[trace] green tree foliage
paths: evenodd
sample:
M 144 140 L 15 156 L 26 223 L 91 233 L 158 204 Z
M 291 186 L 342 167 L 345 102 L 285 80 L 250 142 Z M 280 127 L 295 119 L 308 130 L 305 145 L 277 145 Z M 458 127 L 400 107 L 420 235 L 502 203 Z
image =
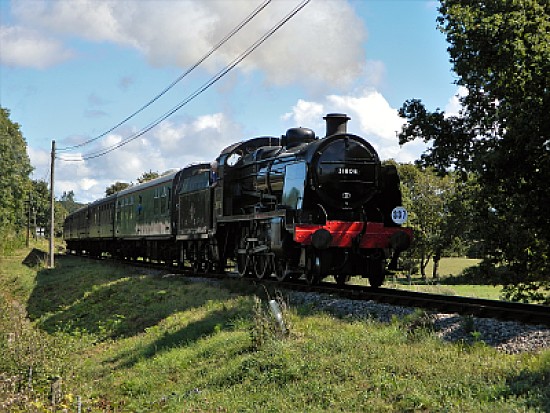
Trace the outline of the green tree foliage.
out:
M 121 182 L 117 181 L 117 182 L 106 188 L 106 196 L 112 195 L 125 189 L 133 185 L 130 183 Z M 158 172 L 154 172 L 150 170 L 150 171 L 143 173 L 137 180 L 139 184 L 144 183 L 157 178 L 160 176 Z
M 160 176 L 158 172 L 154 172 L 150 170 L 149 172 L 145 172 L 137 179 L 138 181 L 138 183 L 144 183 L 157 178 Z
M 65 190 L 63 194 L 61 197 L 60 201 L 58 201 L 68 213 L 70 213 L 74 212 L 84 206 L 84 204 L 76 202 L 74 192 L 75 191 L 71 190 L 67 192 Z
M 33 180 L 32 182 L 31 201 L 32 206 L 34 215 L 34 219 L 37 227 L 49 228 L 50 214 L 50 191 L 48 185 L 45 181 L 41 180 L 37 181 Z
M 31 185 L 29 176 L 32 171 L 30 160 L 27 154 L 27 149 L 26 142 L 21 133 L 20 129 L 20 125 L 11 121 L 9 117 L 10 111 L 0 106 L 0 232 L 6 234 L 11 231 L 18 230 L 25 225 L 26 221 L 25 214 L 25 206 L 24 202 L 28 199 L 28 195 Z
M 70 192 L 64 191 L 63 194 L 61 198 L 61 201 L 68 202 L 75 202 L 74 196 L 74 191 L 72 190 L 68 191 Z
M 502 273 L 501 283 L 518 286 L 508 289 L 510 298 L 521 299 L 526 295 L 522 292 L 533 290 L 524 286 L 534 283 L 537 294 L 546 291 L 546 299 L 550 302 L 550 223 L 548 188 L 550 180 L 550 60 L 550 3 L 546 0 L 487 0 L 479 3 L 466 0 L 441 0 L 439 28 L 447 37 L 451 62 L 458 77 L 457 83 L 468 90 L 468 95 L 461 99 L 462 107 L 461 116 L 447 117 L 442 111 L 428 112 L 419 99 L 406 101 L 399 113 L 409 121 L 400 135 L 400 143 L 420 138 L 432 143 L 432 147 L 422 158 L 422 164 L 433 166 L 441 172 L 453 167 L 462 172 L 473 172 L 478 176 L 480 187 L 477 209 L 483 237 L 486 241 L 486 263 L 505 265 L 508 271 Z
M 455 174 L 438 175 L 432 168 L 423 169 L 410 164 L 399 165 L 404 205 L 409 212 L 409 223 L 414 230 L 415 240 L 412 251 L 413 257 L 419 261 L 422 278 L 426 278 L 426 268 L 431 259 L 434 263 L 432 277 L 437 278 L 438 263 L 442 255 L 471 240 L 471 235 L 467 229 L 471 227 L 470 222 L 471 194 L 472 188 L 476 186 L 470 181 L 464 183 L 457 179 Z
M 112 195 L 125 189 L 131 186 L 131 184 L 129 183 L 121 182 L 117 181 L 117 182 L 106 188 L 106 196 Z

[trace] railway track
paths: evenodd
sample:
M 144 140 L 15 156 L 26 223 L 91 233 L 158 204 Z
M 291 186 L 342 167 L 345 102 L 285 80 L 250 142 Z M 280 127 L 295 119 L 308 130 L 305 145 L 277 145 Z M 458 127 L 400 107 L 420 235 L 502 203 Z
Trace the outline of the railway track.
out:
M 323 283 L 318 286 L 312 287 L 304 283 L 293 283 L 288 285 L 288 288 L 334 294 L 345 298 L 357 300 L 371 300 L 376 302 L 409 307 L 413 307 L 452 313 L 457 313 L 461 315 L 470 315 L 478 317 L 520 322 L 528 324 L 541 324 L 550 326 L 550 307 L 546 306 L 458 296 L 443 295 L 384 288 L 374 289 L 370 287 L 351 285 L 347 285 L 342 288 L 330 283 Z
M 263 285 L 271 291 L 283 289 L 287 289 L 299 291 L 331 294 L 343 298 L 355 300 L 371 300 L 376 302 L 407 307 L 413 307 L 463 315 L 470 315 L 478 317 L 520 322 L 526 324 L 550 326 L 550 306 L 483 299 L 460 296 L 452 296 L 384 288 L 374 288 L 365 286 L 353 285 L 338 286 L 334 283 L 324 282 L 317 285 L 310 285 L 304 280 L 294 280 L 281 283 L 273 278 L 241 278 L 235 273 L 230 273 L 225 275 L 213 274 L 199 274 L 193 273 L 193 277 L 224 279 L 230 278 L 248 284 L 252 282 L 258 285 Z M 117 260 L 116 263 L 125 263 L 129 265 L 157 269 L 189 276 L 191 271 L 154 263 L 134 261 L 130 262 Z

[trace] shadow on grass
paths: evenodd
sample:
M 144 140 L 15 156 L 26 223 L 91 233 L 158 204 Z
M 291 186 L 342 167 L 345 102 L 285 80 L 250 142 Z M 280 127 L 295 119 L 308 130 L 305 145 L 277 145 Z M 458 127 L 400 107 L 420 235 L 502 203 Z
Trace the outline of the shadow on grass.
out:
M 537 365 L 530 369 L 522 371 L 518 374 L 507 378 L 507 387 L 505 397 L 510 397 L 519 398 L 523 397 L 527 399 L 528 408 L 533 408 L 537 411 L 546 412 L 550 412 L 550 353 L 547 353 L 538 360 Z
M 147 270 L 94 261 L 75 257 L 59 256 L 56 269 L 44 269 L 37 272 L 36 284 L 28 301 L 27 310 L 31 319 L 38 320 L 39 327 L 51 333 L 61 330 L 71 333 L 83 332 L 95 335 L 100 339 L 125 337 L 135 335 L 156 324 L 173 313 L 203 306 L 206 302 L 222 296 L 221 289 L 199 283 L 187 283 L 177 278 L 163 278 L 159 276 L 143 275 Z
M 230 323 L 235 317 L 244 316 L 249 309 L 234 309 L 215 310 L 210 312 L 204 317 L 199 320 L 189 323 L 184 327 L 173 332 L 164 332 L 155 340 L 151 343 L 143 347 L 133 347 L 127 351 L 121 352 L 114 358 L 109 361 L 117 366 L 117 368 L 130 368 L 140 360 L 150 358 L 168 350 L 181 346 L 189 346 L 197 342 L 201 339 L 212 335 L 217 332 L 233 328 Z

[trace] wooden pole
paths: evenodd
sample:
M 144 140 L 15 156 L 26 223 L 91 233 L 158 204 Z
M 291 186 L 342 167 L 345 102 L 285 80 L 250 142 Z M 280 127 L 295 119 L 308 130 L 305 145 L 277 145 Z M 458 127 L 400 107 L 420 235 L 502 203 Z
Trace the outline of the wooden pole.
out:
M 28 206 L 27 215 L 27 223 L 26 242 L 27 249 L 30 245 L 30 229 L 31 225 L 32 199 L 32 194 L 33 193 L 29 192 Z
M 55 206 L 54 183 L 54 175 L 55 153 L 55 140 L 52 141 L 51 162 L 51 171 L 50 184 L 51 188 L 50 199 L 50 207 L 51 211 L 50 218 L 50 229 L 49 252 L 49 268 L 54 268 L 55 265 L 54 260 L 54 238 L 55 234 L 54 230 L 55 222 Z

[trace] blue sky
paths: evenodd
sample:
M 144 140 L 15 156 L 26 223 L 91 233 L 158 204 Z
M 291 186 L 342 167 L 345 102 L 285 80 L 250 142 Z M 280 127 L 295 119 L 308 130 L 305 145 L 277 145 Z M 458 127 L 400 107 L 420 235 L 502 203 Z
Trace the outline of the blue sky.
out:
M 89 202 L 103 195 L 106 187 L 117 181 L 135 182 L 143 172 L 151 170 L 161 172 L 194 162 L 214 159 L 221 149 L 234 142 L 261 135 L 279 136 L 292 126 L 312 127 L 318 135 L 324 136 L 323 114 L 334 112 L 345 112 L 352 118 L 347 129 L 366 138 L 377 148 L 382 159 L 393 158 L 403 162 L 413 162 L 426 147 L 419 141 L 399 147 L 395 134 L 402 122 L 395 113 L 407 98 L 421 98 L 429 109 L 440 108 L 455 112 L 457 88 L 448 58 L 446 39 L 436 28 L 437 2 L 416 0 L 313 0 L 226 76 L 149 132 L 107 155 L 80 162 L 87 154 L 110 147 L 140 130 L 180 103 L 256 41 L 302 0 L 273 0 L 233 38 L 150 107 L 101 139 L 72 151 L 60 152 L 56 167 L 56 196 L 73 189 L 78 201 Z M 0 105 L 10 110 L 12 120 L 20 124 L 35 171 L 33 179 L 48 179 L 50 142 L 55 138 L 58 148 L 68 147 L 99 136 L 149 101 L 204 55 L 234 27 L 265 0 L 24 0 L 14 1 L 0 0 Z

